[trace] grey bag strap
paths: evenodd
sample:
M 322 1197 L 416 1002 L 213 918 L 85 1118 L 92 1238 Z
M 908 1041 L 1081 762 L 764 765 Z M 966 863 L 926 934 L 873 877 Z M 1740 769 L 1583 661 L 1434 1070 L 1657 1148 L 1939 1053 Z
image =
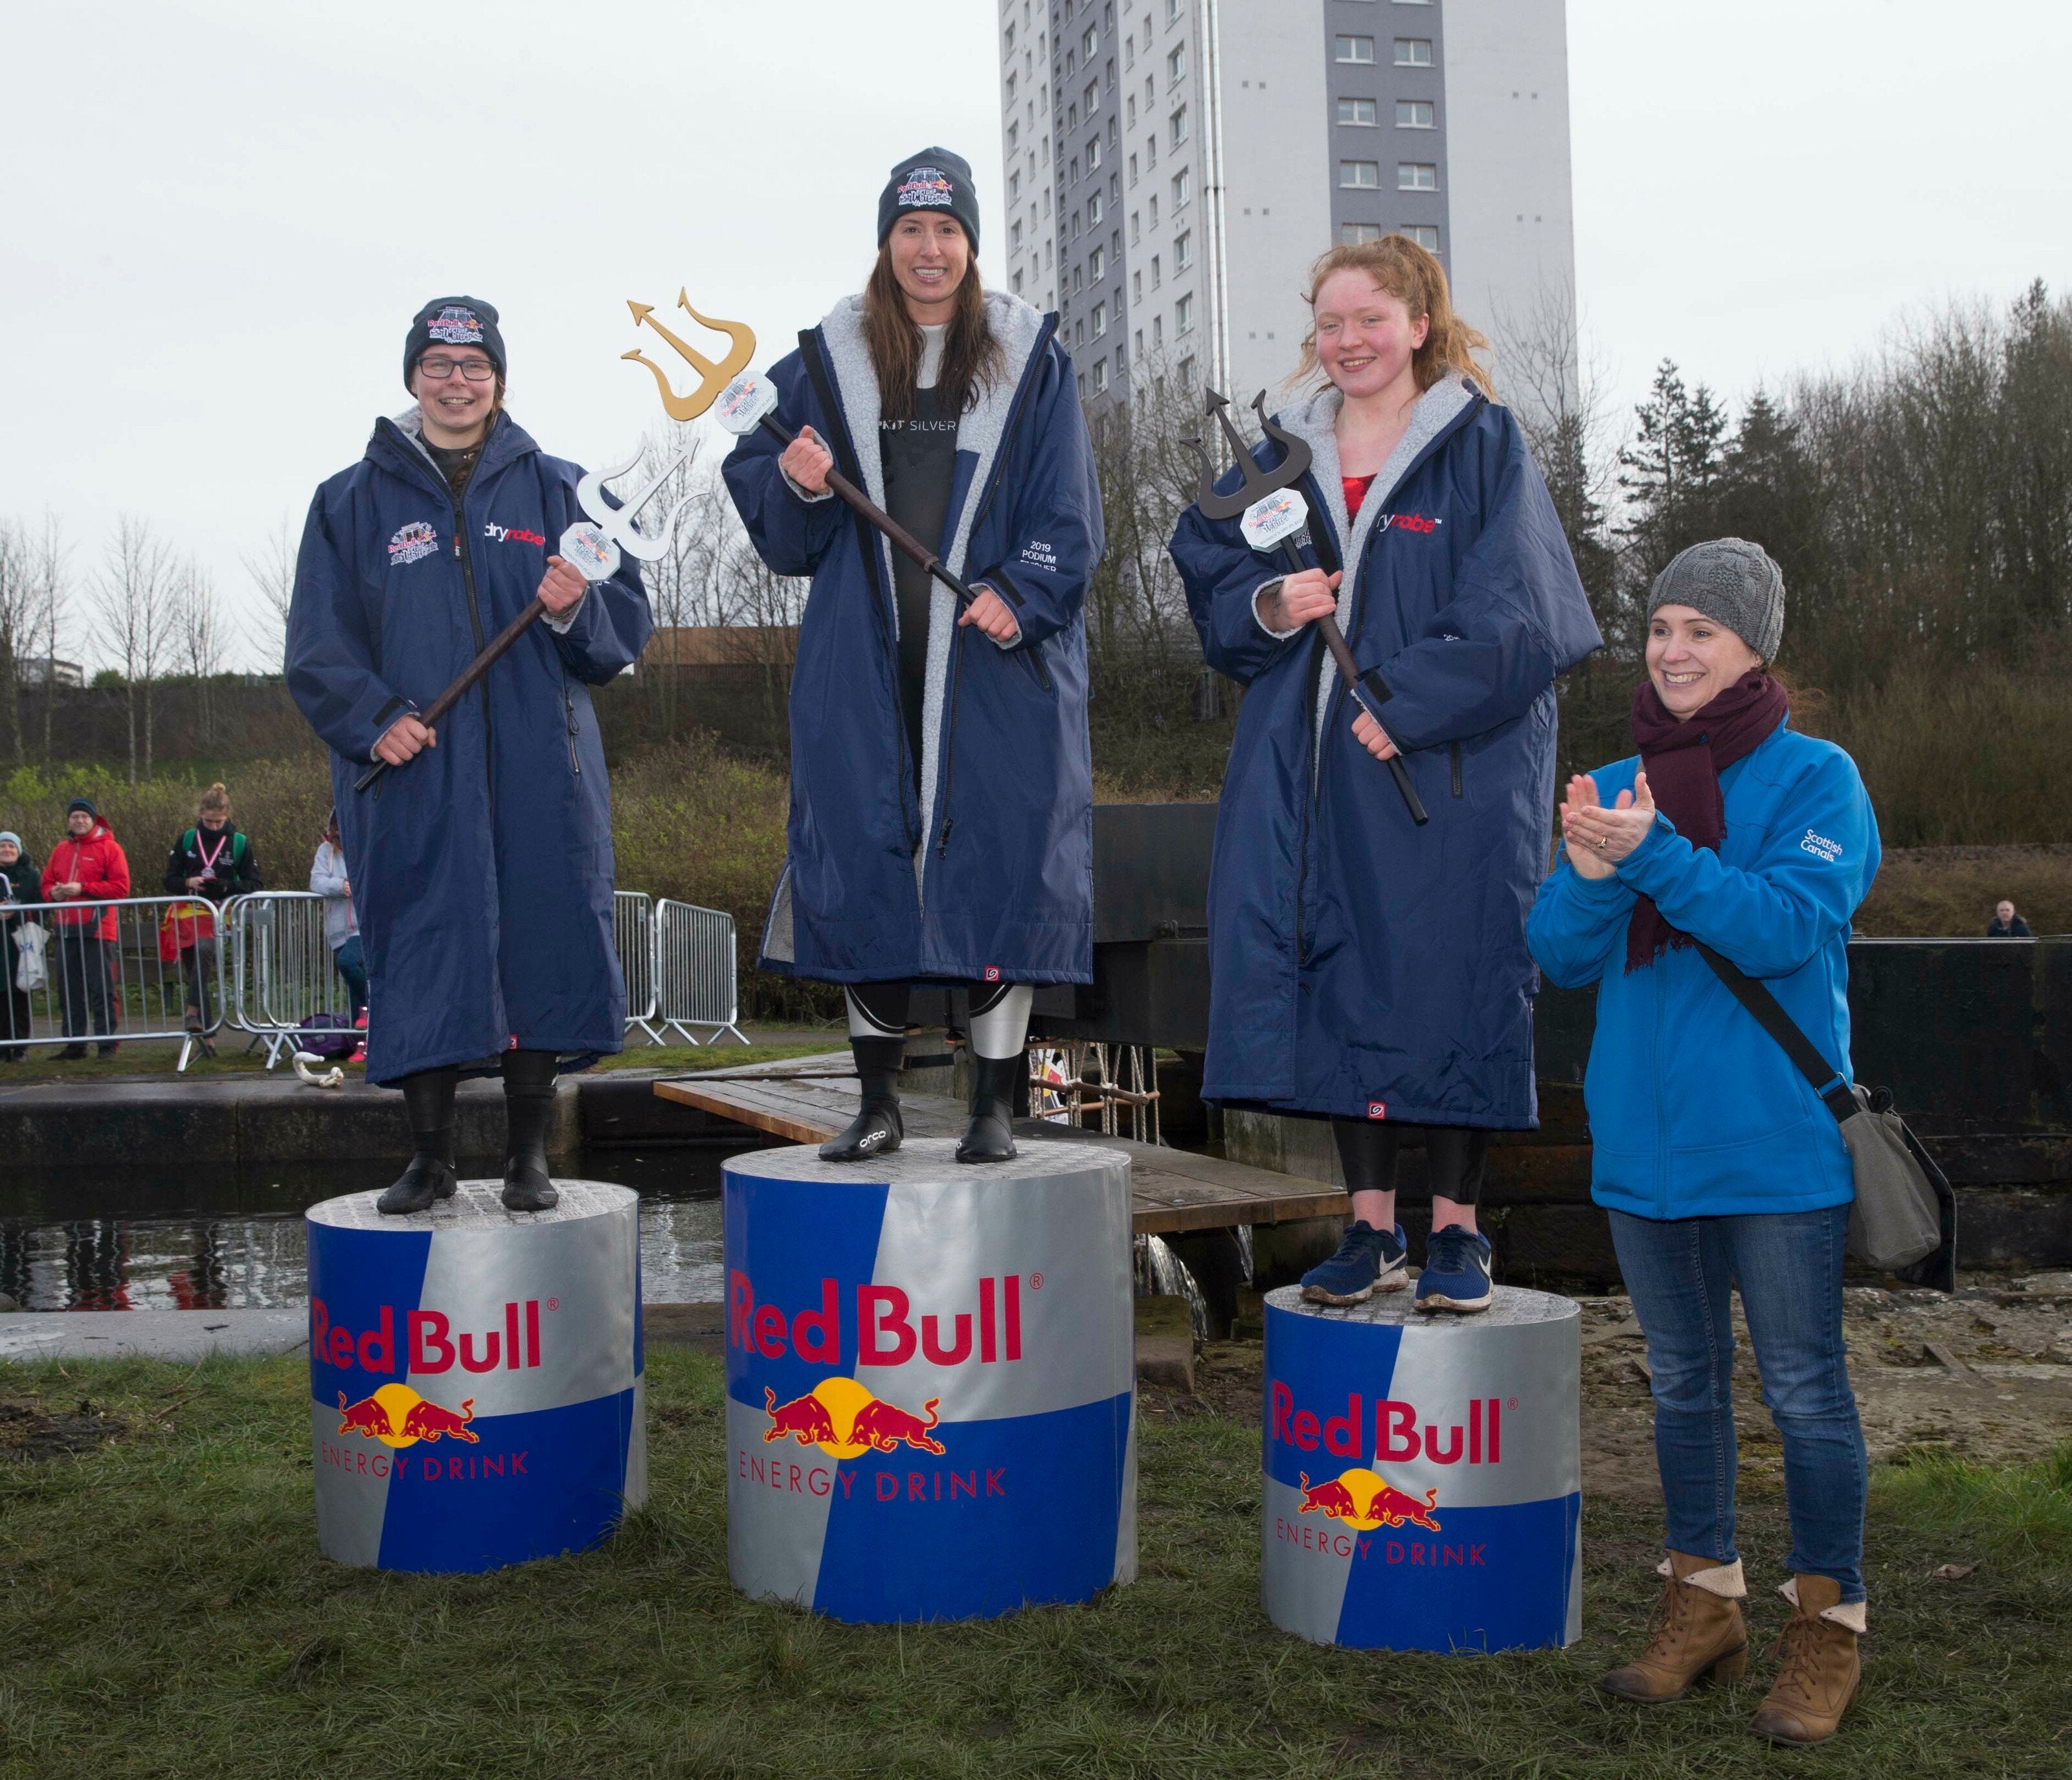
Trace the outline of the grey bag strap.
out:
M 1861 1110 L 1849 1083 L 1839 1070 L 1830 1065 L 1764 985 L 1751 978 L 1710 947 L 1694 940 L 1698 951 L 1728 989 L 1786 1053 L 1840 1124 Z

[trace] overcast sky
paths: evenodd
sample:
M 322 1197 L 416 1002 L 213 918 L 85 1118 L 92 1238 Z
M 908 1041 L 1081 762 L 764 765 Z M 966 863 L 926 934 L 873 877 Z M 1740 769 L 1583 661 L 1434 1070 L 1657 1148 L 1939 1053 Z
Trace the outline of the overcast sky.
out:
M 409 315 L 429 296 L 465 290 L 503 310 L 514 412 L 550 451 L 593 464 L 610 462 L 657 417 L 652 380 L 617 356 L 635 343 L 625 299 L 671 306 L 680 286 L 705 312 L 750 322 L 767 363 L 868 269 L 878 191 L 893 159 L 939 142 L 972 161 L 989 214 L 1001 213 L 993 0 L 561 4 L 508 0 L 455 15 L 376 0 L 100 0 L 89 6 L 0 0 L 10 90 L 1 113 L 0 513 L 59 516 L 83 574 L 118 512 L 134 510 L 209 565 L 241 613 L 254 609 L 240 561 L 362 449 L 372 417 L 404 407 L 400 350 Z M 1799 367 L 1851 360 L 1906 314 L 1956 293 L 2008 298 L 2035 277 L 2072 284 L 2072 172 L 2061 84 L 2072 60 L 2072 4 L 2021 0 L 1957 10 L 1924 0 L 1738 0 L 1733 6 L 1568 0 L 1580 304 L 1586 335 L 1623 402 L 1638 394 L 1665 353 L 1733 400 Z

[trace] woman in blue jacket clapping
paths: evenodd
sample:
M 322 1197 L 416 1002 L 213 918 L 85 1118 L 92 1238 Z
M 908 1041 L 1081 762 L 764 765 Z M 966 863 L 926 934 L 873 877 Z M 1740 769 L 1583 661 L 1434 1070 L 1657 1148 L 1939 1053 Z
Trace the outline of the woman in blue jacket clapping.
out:
M 1843 1077 L 1849 1071 L 1846 941 L 1881 857 L 1873 812 L 1855 764 L 1840 748 L 1791 730 L 1786 688 L 1766 669 L 1782 639 L 1782 573 L 1756 545 L 1725 538 L 1682 552 L 1654 583 L 1648 608 L 1647 679 L 1635 693 L 1632 724 L 1640 755 L 1571 780 L 1561 811 L 1564 856 L 1540 890 L 1527 927 L 1532 953 L 1556 984 L 1598 984 L 1597 1018 L 1585 1084 L 1593 1146 L 1593 1197 L 1609 1213 L 1621 1267 L 1647 1342 L 1667 1524 L 1665 1597 L 1646 1651 L 1601 1681 L 1609 1692 L 1648 1704 L 1675 1698 L 1707 1673 L 1736 1677 L 1746 1667 L 1741 1568 L 1735 1544 L 1730 1288 L 1737 1282 L 1771 1414 L 1782 1437 L 1794 1545 L 1782 1669 L 1750 1729 L 1780 1743 L 1824 1741 L 1855 1692 L 1865 1610 L 1861 1560 L 1867 1460 L 1844 1359 L 1841 1289 L 1853 1176 L 1836 1120 L 1782 1050 L 1734 998 L 1699 948 L 1708 948 L 1765 985 Z

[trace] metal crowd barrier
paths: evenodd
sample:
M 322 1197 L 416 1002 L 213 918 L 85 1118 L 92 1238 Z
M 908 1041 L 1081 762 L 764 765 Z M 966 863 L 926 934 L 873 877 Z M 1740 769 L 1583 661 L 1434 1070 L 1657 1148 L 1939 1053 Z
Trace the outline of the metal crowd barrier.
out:
M 195 1049 L 218 1033 L 224 1022 L 224 912 L 195 898 L 159 897 L 5 905 L 0 918 L 0 1052 L 19 1058 L 33 1045 L 95 1046 L 105 1054 L 121 1042 L 143 1040 L 179 1041 L 176 1070 L 184 1071 Z
M 353 1022 L 350 989 L 336 969 L 324 933 L 325 898 L 307 891 L 261 891 L 234 898 L 227 907 L 229 927 L 228 957 L 225 964 L 229 1024 L 266 1048 L 269 1070 L 302 1047 L 302 1040 L 320 1035 L 335 1038 Z
M 652 1045 L 662 1045 L 665 1041 L 653 1023 L 657 1016 L 655 920 L 652 900 L 646 892 L 614 890 L 614 936 L 627 992 L 626 1029 L 628 1034 L 636 1028 L 643 1032 Z
M 693 1046 L 701 1042 L 691 1027 L 711 1028 L 707 1043 L 730 1033 L 738 1044 L 748 1042 L 738 1026 L 736 926 L 732 915 L 664 898 L 656 908 L 656 973 L 657 1014 L 665 1032 L 675 1029 Z

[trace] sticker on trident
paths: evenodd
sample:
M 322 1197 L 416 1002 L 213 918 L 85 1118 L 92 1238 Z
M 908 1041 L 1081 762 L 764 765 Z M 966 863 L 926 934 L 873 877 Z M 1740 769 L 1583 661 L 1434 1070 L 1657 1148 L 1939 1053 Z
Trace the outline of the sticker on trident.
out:
M 1300 549 L 1308 541 L 1309 505 L 1298 484 L 1311 467 L 1312 454 L 1305 442 L 1276 425 L 1265 412 L 1263 390 L 1252 404 L 1265 436 L 1281 447 L 1281 462 L 1269 471 L 1259 465 L 1229 413 L 1229 399 L 1211 388 L 1207 391 L 1207 413 L 1219 423 L 1232 451 L 1241 486 L 1228 495 L 1216 493 L 1217 473 L 1199 438 L 1182 441 L 1202 461 L 1202 479 L 1196 504 L 1204 517 L 1215 522 L 1238 517 L 1245 541 L 1255 552 L 1268 553 L 1277 545 L 1290 573 L 1307 569 Z M 1392 696 L 1375 670 L 1359 671 L 1334 615 L 1326 611 L 1314 622 L 1350 697 L 1387 736 L 1379 705 Z M 1429 820 L 1400 752 L 1386 761 L 1414 824 L 1423 827 Z
M 670 547 L 674 527 L 686 504 L 680 502 L 644 529 L 636 524 L 637 517 L 664 489 L 693 449 L 688 443 L 669 458 L 643 488 L 627 495 L 615 509 L 605 499 L 605 487 L 638 467 L 644 451 L 617 468 L 587 474 L 578 483 L 577 500 L 588 518 L 569 527 L 559 542 L 560 554 L 593 582 L 617 573 L 623 553 L 642 562 L 657 561 Z M 723 360 L 711 361 L 654 318 L 653 306 L 628 300 L 635 325 L 649 327 L 701 375 L 698 383 L 688 395 L 677 396 L 662 368 L 637 348 L 621 356 L 644 365 L 655 377 L 666 413 L 674 421 L 684 424 L 705 414 L 730 380 L 749 363 L 756 346 L 753 332 L 743 324 L 706 318 L 689 304 L 686 290 L 680 290 L 678 304 L 702 327 L 728 335 L 732 344 Z

